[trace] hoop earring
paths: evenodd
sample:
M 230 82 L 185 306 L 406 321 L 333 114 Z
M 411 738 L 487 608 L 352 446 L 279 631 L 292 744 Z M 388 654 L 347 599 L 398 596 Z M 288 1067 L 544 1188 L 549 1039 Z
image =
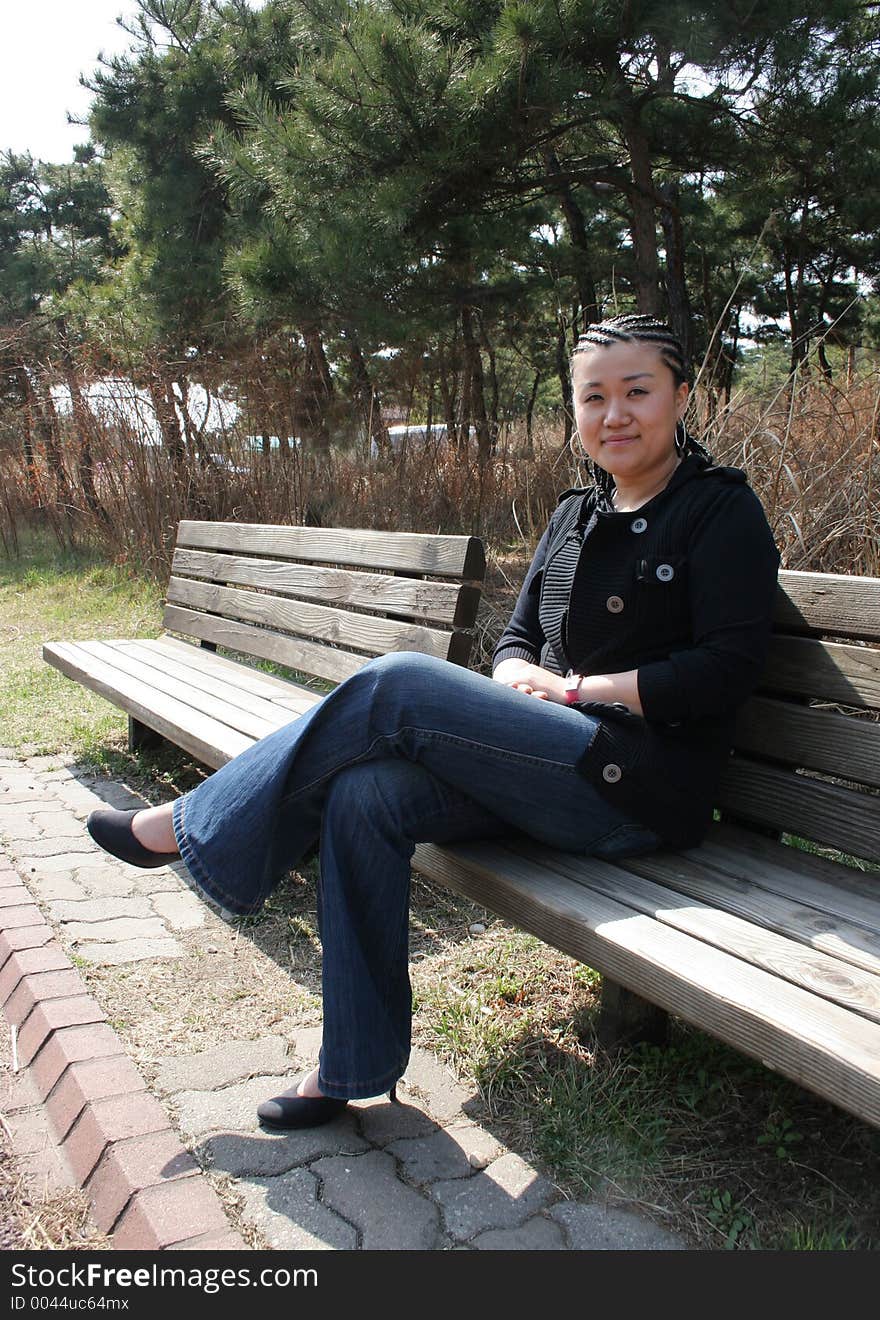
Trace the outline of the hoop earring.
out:
M 675 429 L 674 444 L 675 450 L 679 457 L 683 457 L 687 450 L 690 438 L 688 434 L 684 420 L 682 418 L 677 421 Z

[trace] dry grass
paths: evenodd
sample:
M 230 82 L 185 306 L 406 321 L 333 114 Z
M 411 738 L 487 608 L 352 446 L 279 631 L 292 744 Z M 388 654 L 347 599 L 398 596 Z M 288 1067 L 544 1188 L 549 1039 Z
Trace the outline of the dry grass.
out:
M 549 417 L 536 425 L 532 452 L 526 452 L 522 427 L 506 430 L 490 463 L 480 465 L 472 446 L 456 450 L 435 442 L 371 460 L 362 442 L 320 452 L 298 447 L 255 453 L 242 432 L 211 438 L 211 461 L 189 448 L 175 460 L 166 450 L 144 443 L 144 428 L 118 417 L 112 422 L 93 419 L 89 441 L 97 505 L 84 498 L 82 458 L 69 422 L 64 423 L 67 481 L 77 494 L 71 507 L 57 502 L 56 478 L 45 453 L 37 449 L 35 465 L 26 472 L 13 427 L 0 434 L 0 535 L 11 553 L 22 525 L 35 520 L 64 546 L 73 538 L 96 547 L 108 561 L 132 564 L 158 581 L 166 579 L 177 521 L 189 518 L 472 533 L 482 536 L 493 554 L 530 553 L 561 490 L 583 482 L 583 472 L 561 440 L 561 422 Z M 693 425 L 720 461 L 744 467 L 764 504 L 788 568 L 880 575 L 880 387 L 877 372 L 844 390 L 814 375 L 763 398 L 736 396 L 720 410 L 698 389 L 692 411 Z

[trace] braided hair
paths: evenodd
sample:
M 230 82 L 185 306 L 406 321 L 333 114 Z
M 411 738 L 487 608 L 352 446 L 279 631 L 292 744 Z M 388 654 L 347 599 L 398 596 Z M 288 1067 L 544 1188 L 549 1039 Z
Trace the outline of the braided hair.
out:
M 613 317 L 588 326 L 578 339 L 572 354 L 572 369 L 574 356 L 595 347 L 607 347 L 617 343 L 650 343 L 656 346 L 663 361 L 671 370 L 677 386 L 689 382 L 689 374 L 682 345 L 669 326 L 650 315 L 628 314 Z M 606 508 L 613 508 L 614 480 L 612 474 L 590 459 L 586 459 L 601 501 Z M 714 461 L 711 454 L 689 433 L 682 419 L 676 426 L 675 447 L 680 457 L 695 453 L 710 462 Z

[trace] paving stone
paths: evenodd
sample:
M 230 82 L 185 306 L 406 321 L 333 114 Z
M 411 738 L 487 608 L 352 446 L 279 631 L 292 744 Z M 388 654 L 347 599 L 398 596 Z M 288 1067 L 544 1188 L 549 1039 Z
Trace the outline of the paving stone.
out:
M 50 914 L 53 919 L 62 922 L 102 923 L 119 918 L 153 918 L 153 913 L 149 900 L 143 897 L 106 897 L 102 896 L 78 901 L 55 901 L 50 904 Z
M 35 873 L 28 877 L 28 885 L 36 897 L 49 902 L 57 900 L 83 900 L 89 897 L 86 887 L 66 876 L 46 876 Z
M 86 888 L 86 897 L 101 898 L 123 898 L 139 894 L 135 882 L 127 875 L 123 874 L 121 868 L 116 870 L 91 868 L 87 870 L 81 868 L 74 873 L 77 883 Z
M 7 1116 L 19 1110 L 32 1108 L 40 1103 L 40 1098 L 29 1069 L 21 1068 L 14 1072 L 11 1067 L 0 1070 L 0 1113 Z M 0 1023 L 4 1028 L 4 1057 L 11 1058 L 11 1044 L 10 1033 L 0 1018 Z
M 61 855 L 79 858 L 83 854 L 91 853 L 96 846 L 87 835 L 83 837 L 74 837 L 61 839 L 47 838 L 28 840 L 25 849 L 29 858 L 40 860 Z
M 43 832 L 35 819 L 22 815 L 14 818 L 11 814 L 0 819 L 0 833 L 8 844 L 26 844 L 33 840 L 38 840 L 43 836 Z
M 258 1230 L 271 1248 L 279 1250 L 319 1250 L 324 1249 L 355 1250 L 358 1244 L 356 1229 L 318 1202 L 318 1183 L 309 1170 L 297 1169 L 281 1178 L 252 1178 L 241 1180 L 236 1189 L 244 1198 L 243 1219 Z
M 291 1038 L 291 1051 L 295 1057 L 305 1068 L 312 1069 L 317 1065 L 322 1041 L 323 1030 L 321 1026 L 298 1027 Z
M 359 1101 L 350 1106 L 356 1114 L 362 1134 L 375 1146 L 385 1146 L 388 1142 L 409 1138 L 424 1137 L 436 1130 L 436 1123 L 417 1105 L 405 1102 L 391 1103 L 386 1095 L 372 1099 Z
M 549 1204 L 557 1194 L 551 1184 L 513 1153 L 507 1153 L 494 1161 L 486 1170 L 474 1173 L 471 1178 L 435 1182 L 431 1188 L 431 1194 L 443 1209 L 445 1224 L 450 1234 L 459 1242 L 468 1241 L 481 1232 L 498 1228 L 517 1227 Z
M 470 1244 L 474 1249 L 504 1251 L 565 1250 L 567 1245 L 564 1234 L 559 1225 L 541 1216 L 535 1216 L 520 1227 L 515 1228 L 491 1230 L 477 1236 Z
M 131 1060 L 125 1054 L 85 1060 L 71 1064 L 60 1079 L 46 1102 L 47 1111 L 58 1141 L 63 1140 L 87 1103 L 119 1095 L 135 1095 L 146 1090 L 146 1083 Z
M 67 851 L 49 855 L 36 855 L 28 848 L 16 852 L 19 866 L 29 873 L 44 875 L 63 875 L 73 878 L 74 874 L 83 864 L 90 854 L 85 852 Z
M 21 878 L 17 872 L 13 869 L 0 867 L 0 888 L 5 888 L 17 886 L 21 883 Z
M 393 1158 L 384 1152 L 372 1151 L 360 1156 L 339 1156 L 319 1160 L 312 1165 L 312 1171 L 322 1179 L 322 1201 L 359 1229 L 363 1250 L 431 1250 L 437 1247 L 441 1229 L 436 1206 L 399 1180 Z M 381 1206 L 381 1213 L 377 1214 L 377 1206 Z
M 17 1025 L 22 1024 L 35 1005 L 41 1000 L 82 994 L 84 990 L 83 983 L 77 972 L 68 964 L 67 969 L 34 972 L 23 977 L 4 1005 L 4 1010 L 8 1020 Z
M 55 1032 L 41 1049 L 31 1065 L 32 1072 L 41 1100 L 45 1100 L 68 1066 L 84 1060 L 110 1057 L 121 1054 L 121 1044 L 117 1035 L 106 1023 L 96 1023 L 91 1025 L 69 1027 Z
M 571 1250 L 688 1250 L 685 1240 L 632 1211 L 600 1204 L 583 1204 L 564 1202 L 552 1207 L 548 1212 L 551 1218 L 564 1227 Z
M 0 913 L 0 927 L 6 932 L 21 928 L 31 928 L 43 922 L 43 918 L 39 909 L 34 905 L 25 903 L 21 905 L 2 909 Z
M 214 1233 L 208 1233 L 176 1243 L 170 1244 L 165 1250 L 180 1251 L 220 1252 L 225 1251 L 249 1251 L 253 1249 L 233 1230 L 229 1227 L 227 1230 Z
M 70 921 L 67 925 L 66 932 L 73 941 L 112 942 L 139 939 L 154 939 L 161 938 L 167 934 L 164 923 L 156 917 L 121 917 L 103 921 L 90 921 L 86 922 Z
M 65 839 L 72 838 L 81 839 L 83 835 L 83 823 L 69 812 L 56 810 L 38 812 L 31 818 L 43 837 Z
M 47 1147 L 55 1144 L 49 1131 L 44 1110 L 38 1107 L 21 1110 L 7 1116 L 6 1122 L 10 1133 L 15 1153 L 23 1155 L 37 1153 Z
M 178 892 L 156 893 L 152 899 L 152 907 L 163 920 L 175 930 L 189 930 L 204 926 L 206 918 L 206 906 L 188 890 Z
M 255 1133 L 222 1133 L 209 1137 L 198 1148 L 199 1157 L 204 1159 L 207 1166 L 235 1177 L 274 1177 L 324 1156 L 361 1153 L 369 1149 L 367 1143 L 348 1125 L 337 1122 L 312 1129 L 273 1133 L 261 1129 Z
M 473 1099 L 473 1092 L 458 1084 L 448 1069 L 438 1059 L 419 1048 L 412 1050 L 404 1081 L 404 1090 L 418 1097 L 429 1114 L 442 1123 L 462 1116 L 462 1106 Z
M 30 891 L 20 882 L 16 885 L 7 886 L 0 890 L 0 910 L 31 904 L 33 900 Z M 2 921 L 2 915 L 0 915 L 0 921 Z
M 132 875 L 131 886 L 131 892 L 151 897 L 156 894 L 163 893 L 177 893 L 180 889 L 180 881 L 176 872 L 168 868 L 158 868 Z
M 164 938 L 132 939 L 110 943 L 83 943 L 77 947 L 77 955 L 87 961 L 104 966 L 117 965 L 149 959 L 185 957 L 187 950 L 174 938 L 169 936 Z
M 279 1092 L 279 1077 L 262 1075 L 215 1091 L 187 1091 L 174 1095 L 174 1104 L 181 1131 L 195 1138 L 210 1133 L 234 1131 L 245 1132 L 257 1131 L 259 1126 L 256 1110 L 259 1102 Z M 331 1126 L 337 1126 L 350 1132 L 354 1131 L 353 1116 L 345 1111 Z
M 153 1079 L 154 1088 L 161 1093 L 198 1089 L 211 1090 L 254 1076 L 276 1074 L 286 1077 L 294 1064 L 288 1052 L 287 1042 L 282 1036 L 274 1035 L 256 1040 L 235 1040 L 199 1053 L 168 1058 L 159 1067 Z
M 106 1016 L 91 996 L 83 995 L 43 1001 L 36 1005 L 19 1032 L 18 1041 L 18 1053 L 22 1065 L 27 1067 L 52 1034 L 60 1030 L 105 1021 Z
M 216 1194 L 203 1177 L 191 1179 L 184 1179 L 145 1188 L 135 1194 L 120 1219 L 113 1233 L 114 1247 L 118 1250 L 160 1250 L 209 1232 L 226 1233 L 231 1226 Z
M 147 1091 L 134 1095 L 126 1094 L 88 1102 L 65 1138 L 62 1148 L 78 1183 L 81 1187 L 95 1168 L 104 1149 L 110 1144 L 153 1133 L 170 1131 L 168 1118 L 162 1106 Z
M 421 1184 L 471 1176 L 474 1172 L 471 1156 L 482 1162 L 482 1168 L 503 1153 L 504 1147 L 489 1133 L 474 1124 L 459 1124 L 444 1129 L 436 1128 L 429 1136 L 412 1140 L 398 1140 L 385 1148 L 400 1160 L 405 1174 L 410 1181 Z
M 39 948 L 22 950 L 11 956 L 0 971 L 0 1003 L 5 1003 L 24 976 L 42 972 L 48 972 L 71 969 L 72 965 L 57 942 L 53 941 Z
M 44 946 L 53 941 L 53 934 L 51 928 L 44 922 L 40 915 L 40 920 L 29 926 L 0 929 L 0 967 L 4 966 L 9 956 L 19 950 Z

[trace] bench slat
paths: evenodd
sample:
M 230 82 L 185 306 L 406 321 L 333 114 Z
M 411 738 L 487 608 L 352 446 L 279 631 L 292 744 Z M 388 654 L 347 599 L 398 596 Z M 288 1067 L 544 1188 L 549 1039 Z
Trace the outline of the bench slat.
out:
M 227 661 L 228 670 L 208 670 L 188 665 L 177 659 L 175 655 L 159 648 L 142 646 L 135 642 L 122 642 L 109 645 L 162 674 L 219 698 L 228 704 L 236 705 L 275 726 L 279 705 L 303 714 L 321 699 L 319 695 L 290 683 L 286 694 L 280 695 L 272 690 L 268 696 L 254 693 L 247 685 L 247 673 L 238 683 L 231 681 L 231 671 L 246 668 L 234 661 Z M 223 657 L 213 657 L 222 663 Z
M 154 690 L 176 699 L 195 710 L 216 719 L 255 740 L 274 732 L 281 724 L 287 722 L 278 707 L 269 702 L 263 702 L 261 712 L 255 712 L 253 699 L 246 703 L 240 702 L 238 693 L 233 689 L 231 701 L 220 689 L 221 684 L 214 682 L 210 690 L 186 680 L 182 681 L 162 668 L 140 659 L 118 643 L 95 641 L 81 644 L 82 650 L 141 683 L 146 690 Z
M 723 911 L 728 911 L 873 974 L 880 975 L 880 931 L 875 913 L 871 928 L 836 913 L 830 917 L 828 908 L 846 907 L 845 895 L 836 894 L 828 884 L 822 885 L 821 906 L 810 905 L 810 886 L 802 886 L 808 891 L 796 897 L 787 892 L 780 892 L 763 884 L 766 873 L 752 857 L 746 860 L 733 854 L 723 862 L 713 863 L 713 858 L 703 856 L 705 845 L 698 852 L 650 854 L 625 860 L 626 871 L 664 885 L 687 900 L 692 898 Z M 797 876 L 788 872 L 788 885 L 794 889 Z
M 811 906 L 845 920 L 854 922 L 880 934 L 880 870 L 873 868 L 866 871 L 761 835 L 749 829 L 727 823 L 713 823 L 704 843 L 687 854 L 692 857 L 705 858 L 714 868 L 730 874 L 753 877 L 763 887 L 793 898 L 801 898 Z
M 521 855 L 678 930 L 691 935 L 841 1006 L 880 1023 L 880 960 L 875 956 L 873 971 L 851 964 L 800 940 L 771 929 L 758 913 L 757 922 L 733 912 L 725 900 L 723 883 L 716 886 L 722 906 L 702 901 L 690 893 L 683 896 L 674 880 L 660 870 L 660 882 L 644 874 L 636 859 L 625 861 L 620 867 L 526 844 L 515 850 Z
M 880 641 L 880 579 L 833 574 L 783 570 L 779 574 L 781 588 L 777 603 L 776 620 L 783 630 L 807 631 Z
M 474 587 L 414 578 L 392 577 L 276 560 L 262 560 L 178 548 L 174 552 L 171 573 L 227 584 L 265 589 L 279 595 L 295 596 L 340 607 L 354 607 L 411 616 L 420 620 L 467 628 L 474 624 L 480 593 Z
M 296 527 L 183 520 L 179 524 L 177 541 L 180 546 L 302 560 L 426 574 L 441 577 L 458 577 L 481 584 L 485 571 L 485 552 L 479 538 L 462 535 L 443 535 L 351 529 Z
M 201 763 L 217 768 L 252 745 L 252 739 L 212 718 L 195 711 L 180 701 L 144 687 L 141 683 L 84 651 L 75 643 L 58 642 L 43 645 L 43 658 L 68 676 L 103 696 L 135 718 L 189 753 Z
M 338 682 L 358 671 L 370 658 L 311 643 L 305 640 L 246 624 L 169 605 L 165 608 L 164 623 L 169 630 L 210 642 L 228 649 L 275 662 L 289 668 Z
M 880 649 L 864 646 L 822 642 L 807 638 L 777 636 L 772 637 L 767 666 L 760 682 L 761 690 L 836 702 L 855 707 L 880 708 Z
M 167 596 L 170 603 L 228 618 L 270 626 L 277 632 L 288 631 L 296 635 L 382 655 L 390 651 L 414 650 L 445 659 L 454 634 L 406 622 L 347 612 L 309 603 L 172 577 L 169 581 Z
M 880 1026 L 809 992 L 641 914 L 630 908 L 490 844 L 418 845 L 412 862 L 419 872 L 495 912 L 669 1012 L 678 1015 L 874 1125 L 880 1126 Z
M 718 797 L 719 806 L 733 815 L 795 834 L 858 857 L 880 861 L 880 799 L 872 793 L 857 791 L 782 770 L 737 756 L 731 759 L 724 772 Z
M 739 713 L 734 744 L 740 751 L 769 757 L 802 768 L 839 774 L 842 766 L 846 766 L 846 777 L 863 784 L 880 787 L 880 723 L 785 702 L 758 697 L 748 701 Z
M 216 675 L 222 680 L 236 686 L 241 686 L 258 695 L 265 696 L 268 700 L 289 699 L 292 691 L 310 693 L 310 689 L 297 685 L 293 681 L 258 669 L 244 660 L 228 658 L 195 643 L 165 634 L 161 638 L 142 643 L 163 652 L 171 654 L 196 672 Z

